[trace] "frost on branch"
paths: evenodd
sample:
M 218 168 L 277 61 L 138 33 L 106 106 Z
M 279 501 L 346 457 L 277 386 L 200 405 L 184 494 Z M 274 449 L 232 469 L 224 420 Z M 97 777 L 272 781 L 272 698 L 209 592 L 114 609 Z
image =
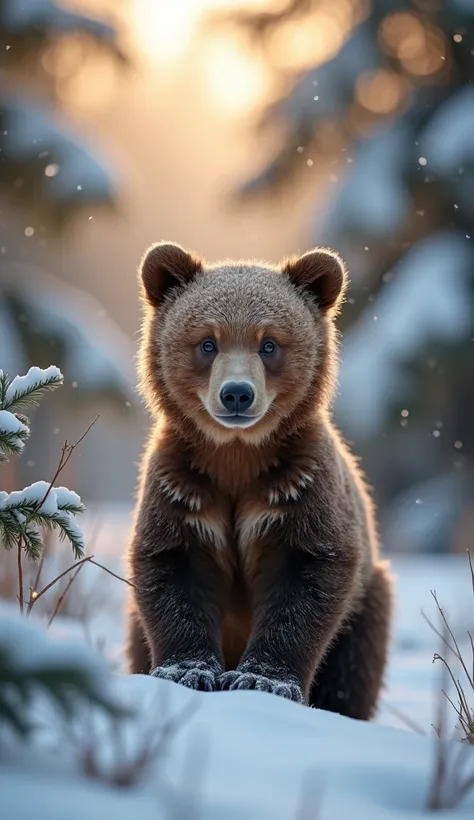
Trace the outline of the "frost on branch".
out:
M 53 487 L 45 481 L 38 481 L 22 490 L 9 493 L 0 491 L 0 543 L 6 550 L 20 545 L 30 559 L 38 560 L 42 554 L 43 544 L 40 527 L 57 530 L 61 539 L 69 539 L 75 558 L 82 557 L 85 549 L 83 535 L 74 517 L 85 510 L 80 498 L 75 492 L 63 487 Z M 43 370 L 33 366 L 26 375 L 16 376 L 12 381 L 0 370 L 0 462 L 15 454 L 20 455 L 30 431 L 28 419 L 19 412 L 33 405 L 37 405 L 43 393 L 54 389 L 63 383 L 62 373 L 57 367 L 51 366 Z

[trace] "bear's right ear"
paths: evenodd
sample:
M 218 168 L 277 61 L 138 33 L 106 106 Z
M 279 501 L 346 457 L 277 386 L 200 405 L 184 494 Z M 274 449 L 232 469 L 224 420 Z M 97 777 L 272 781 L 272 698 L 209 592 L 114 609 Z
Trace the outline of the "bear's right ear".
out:
M 189 283 L 202 268 L 202 262 L 177 244 L 166 242 L 160 242 L 150 247 L 146 252 L 141 262 L 139 269 L 147 301 L 154 307 L 158 307 L 172 287 Z

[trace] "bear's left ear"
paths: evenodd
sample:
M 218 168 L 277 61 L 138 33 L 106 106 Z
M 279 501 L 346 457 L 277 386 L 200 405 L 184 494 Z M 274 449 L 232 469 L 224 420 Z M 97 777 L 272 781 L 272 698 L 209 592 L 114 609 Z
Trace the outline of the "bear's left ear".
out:
M 314 297 L 320 310 L 325 313 L 333 309 L 337 309 L 341 302 L 347 285 L 347 275 L 343 261 L 338 255 L 328 249 L 316 248 L 299 257 L 288 260 L 283 267 L 283 273 L 287 274 L 294 285 L 308 290 Z
M 149 247 L 142 259 L 139 270 L 147 300 L 153 307 L 158 307 L 165 297 L 173 288 L 189 283 L 202 268 L 201 260 L 183 249 L 180 245 L 169 242 L 161 242 Z

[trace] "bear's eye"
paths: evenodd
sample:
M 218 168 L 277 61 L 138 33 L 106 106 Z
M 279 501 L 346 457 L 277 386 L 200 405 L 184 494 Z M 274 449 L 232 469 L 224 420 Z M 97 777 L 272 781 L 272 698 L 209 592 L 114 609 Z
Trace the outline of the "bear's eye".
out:
M 268 339 L 263 341 L 260 349 L 260 353 L 266 356 L 270 356 L 274 355 L 277 349 L 277 345 L 272 339 Z
M 200 348 L 202 352 L 206 355 L 212 355 L 217 353 L 217 346 L 215 342 L 212 338 L 205 338 L 200 344 Z

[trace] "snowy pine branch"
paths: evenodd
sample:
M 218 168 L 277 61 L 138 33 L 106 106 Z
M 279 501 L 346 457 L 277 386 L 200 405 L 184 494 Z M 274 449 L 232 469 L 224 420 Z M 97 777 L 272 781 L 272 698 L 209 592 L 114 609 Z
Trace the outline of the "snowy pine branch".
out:
M 14 414 L 6 410 L 0 410 L 0 463 L 7 460 L 10 455 L 21 455 L 24 447 L 24 443 L 29 435 L 29 427 Z
M 69 540 L 75 559 L 83 558 L 85 550 L 84 537 L 74 517 L 85 510 L 79 495 L 63 486 L 54 487 L 55 482 L 79 442 L 71 445 L 66 442 L 62 450 L 60 461 L 52 482 L 38 481 L 21 490 L 8 493 L 0 490 L 0 546 L 7 550 L 16 548 L 18 552 L 19 596 L 20 608 L 23 612 L 22 554 L 34 561 L 41 559 L 44 546 L 41 532 L 46 529 L 53 529 L 58 532 L 60 540 Z M 63 375 L 57 367 L 51 366 L 43 370 L 33 366 L 25 376 L 17 376 L 11 380 L 0 370 L 0 461 L 6 461 L 9 456 L 21 454 L 30 432 L 29 421 L 20 411 L 38 403 L 44 392 L 53 390 L 63 383 Z
M 37 405 L 44 392 L 51 391 L 63 384 L 63 376 L 60 370 L 55 366 L 50 366 L 44 370 L 38 367 L 31 367 L 26 375 L 22 376 L 16 376 L 6 388 L 2 404 L 1 409 L 16 413 L 29 407 Z
M 0 370 L 0 463 L 5 462 L 11 455 L 21 455 L 26 440 L 30 434 L 28 419 L 20 413 L 29 407 L 38 405 L 40 399 L 44 393 L 55 389 L 63 383 L 63 377 L 61 372 L 56 366 L 50 366 L 45 369 L 34 367 L 30 368 L 27 374 L 22 376 L 17 376 L 10 382 L 9 377 Z
M 74 516 L 84 511 L 84 507 L 78 495 L 64 487 L 53 488 L 47 482 L 39 481 L 19 491 L 14 491 L 9 494 L 0 492 L 0 526 L 3 533 L 3 544 L 6 549 L 12 548 L 19 538 L 23 539 L 24 549 L 29 559 L 36 560 L 41 556 L 42 544 L 38 526 L 48 529 L 57 529 L 61 540 L 67 538 L 71 545 L 75 558 L 83 557 L 85 548 L 83 535 L 75 520 Z

